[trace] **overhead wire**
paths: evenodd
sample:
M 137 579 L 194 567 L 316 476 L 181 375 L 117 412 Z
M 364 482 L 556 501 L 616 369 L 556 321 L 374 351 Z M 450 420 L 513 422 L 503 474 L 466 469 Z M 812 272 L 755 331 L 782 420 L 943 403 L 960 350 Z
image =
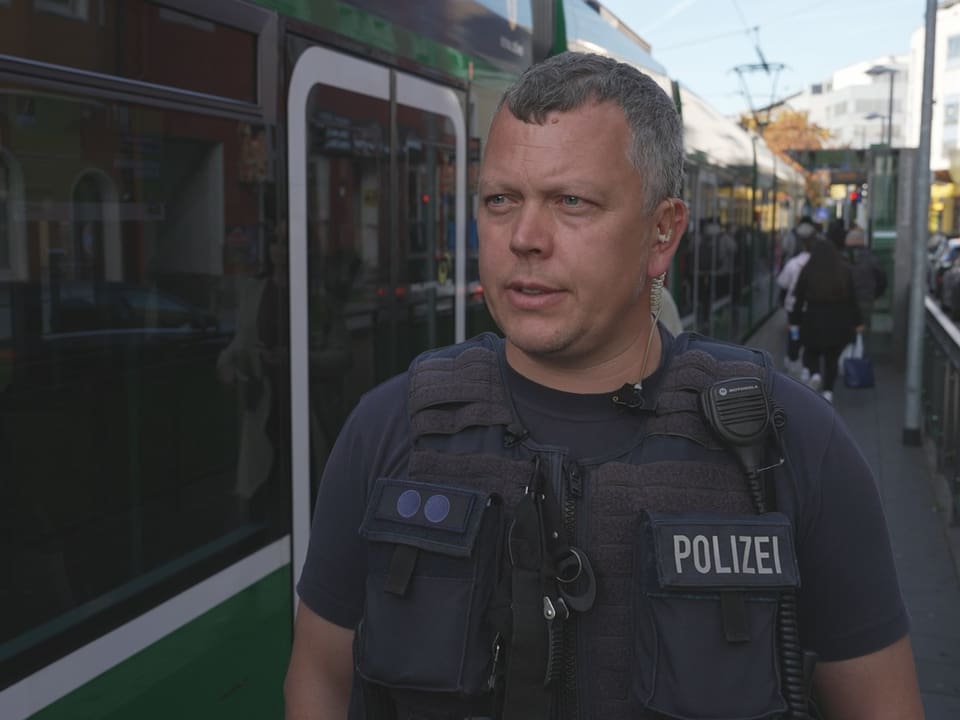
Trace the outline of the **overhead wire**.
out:
M 706 42 L 742 34 L 743 30 L 735 30 L 707 36 L 702 36 L 698 38 L 667 46 L 658 46 L 656 50 L 663 51 L 686 47 L 694 45 L 699 45 Z M 753 30 L 758 30 L 760 26 L 756 26 Z
M 678 49 L 698 45 L 715 40 L 741 35 L 745 30 L 756 35 L 762 27 L 773 24 L 779 24 L 799 16 L 809 14 L 826 5 L 836 5 L 836 0 L 821 0 L 821 1 L 800 9 L 780 14 L 757 25 L 749 26 L 742 29 L 725 31 L 713 34 L 701 36 L 669 45 L 657 46 L 658 51 L 664 51 Z M 886 2 L 880 1 L 871 4 L 873 9 L 902 4 L 903 0 L 890 0 Z M 735 5 L 741 21 L 745 26 L 747 22 L 738 5 Z M 851 12 L 848 8 L 839 8 L 838 12 Z
M 738 0 L 731 0 L 732 3 L 742 23 L 747 34 L 753 34 L 753 44 L 761 65 L 765 72 L 769 75 L 771 74 L 771 68 L 764 55 L 760 46 L 759 37 L 759 26 L 755 26 L 751 29 L 740 7 Z
M 821 0 L 809 3 L 805 6 L 785 12 L 777 12 L 775 16 L 764 19 L 758 25 L 750 25 L 742 9 L 738 0 L 731 0 L 739 20 L 743 28 L 739 30 L 730 30 L 696 37 L 689 40 L 658 47 L 659 51 L 675 50 L 736 36 L 744 33 L 752 37 L 754 49 L 760 60 L 759 67 L 772 77 L 772 88 L 770 96 L 770 106 L 774 103 L 780 70 L 790 69 L 784 65 L 767 61 L 760 46 L 759 35 L 761 28 L 789 21 L 794 18 L 811 14 L 826 6 L 833 6 L 831 10 L 824 10 L 828 15 L 850 12 L 851 8 L 838 7 L 835 0 Z M 745 79 L 741 71 L 750 68 L 742 66 L 737 70 L 742 88 L 738 94 L 745 97 L 752 107 L 752 102 Z M 904 0 L 871 0 L 871 10 L 901 4 Z
M 740 6 L 738 0 L 730 0 L 734 7 L 747 34 L 753 34 L 753 47 L 760 61 L 759 65 L 738 65 L 734 69 L 737 73 L 743 93 L 747 101 L 751 113 L 758 127 L 761 125 L 749 88 L 743 72 L 763 69 L 769 77 L 771 73 L 771 66 L 766 59 L 760 46 L 759 37 L 759 26 L 755 26 L 752 31 Z M 779 76 L 779 64 L 776 71 Z M 776 75 L 773 82 L 775 87 Z

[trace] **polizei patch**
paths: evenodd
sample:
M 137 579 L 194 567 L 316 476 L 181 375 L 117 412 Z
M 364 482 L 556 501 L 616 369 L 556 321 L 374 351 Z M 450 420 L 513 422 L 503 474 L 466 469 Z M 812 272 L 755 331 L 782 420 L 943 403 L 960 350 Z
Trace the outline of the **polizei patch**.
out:
M 731 588 L 758 587 L 795 587 L 800 584 L 791 526 L 788 518 L 780 513 L 768 513 L 760 516 L 692 516 L 649 514 L 647 520 L 651 533 L 646 536 L 653 541 L 660 586 L 664 588 L 704 587 Z

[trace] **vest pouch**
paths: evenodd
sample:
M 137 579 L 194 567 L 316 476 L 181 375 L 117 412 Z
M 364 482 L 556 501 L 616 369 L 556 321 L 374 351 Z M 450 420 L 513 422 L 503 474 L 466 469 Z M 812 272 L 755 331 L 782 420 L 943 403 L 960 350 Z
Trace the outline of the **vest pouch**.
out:
M 487 615 L 495 587 L 502 532 L 502 505 L 498 496 L 474 490 L 394 479 L 380 478 L 374 486 L 360 532 L 368 541 L 368 569 L 364 615 L 356 638 L 357 668 L 364 680 L 398 690 L 450 694 L 457 698 L 472 699 L 488 693 L 488 682 L 493 671 L 495 636 Z
M 739 720 L 769 718 L 783 714 L 788 708 L 781 689 L 777 633 L 778 598 L 781 591 L 800 586 L 790 520 L 780 512 L 760 515 L 685 515 L 642 513 L 634 556 L 634 624 L 632 698 L 642 708 L 678 720 Z

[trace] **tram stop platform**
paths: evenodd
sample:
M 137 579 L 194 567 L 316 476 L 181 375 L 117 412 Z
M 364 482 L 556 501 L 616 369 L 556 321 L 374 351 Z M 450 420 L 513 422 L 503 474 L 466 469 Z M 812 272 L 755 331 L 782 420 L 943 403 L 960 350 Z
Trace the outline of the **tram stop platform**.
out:
M 908 447 L 902 441 L 905 412 L 905 371 L 887 356 L 874 356 L 876 387 L 868 389 L 848 389 L 839 377 L 835 387 L 834 404 L 860 445 L 876 476 L 886 514 L 902 590 L 911 619 L 911 637 L 927 720 L 944 720 L 960 718 L 960 525 L 949 517 L 950 500 L 945 481 L 937 475 L 932 455 L 923 447 Z M 747 345 L 769 351 L 778 367 L 783 369 L 787 330 L 785 313 L 778 310 L 746 341 Z

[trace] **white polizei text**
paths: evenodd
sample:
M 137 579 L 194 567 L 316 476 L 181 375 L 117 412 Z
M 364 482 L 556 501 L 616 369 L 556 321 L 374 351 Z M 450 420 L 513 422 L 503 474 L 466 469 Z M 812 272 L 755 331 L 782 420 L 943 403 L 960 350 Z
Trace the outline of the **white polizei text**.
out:
M 778 535 L 696 535 L 692 537 L 681 534 L 673 534 L 674 559 L 677 574 L 694 572 L 703 575 L 715 574 L 754 575 L 782 575 L 779 539 Z

